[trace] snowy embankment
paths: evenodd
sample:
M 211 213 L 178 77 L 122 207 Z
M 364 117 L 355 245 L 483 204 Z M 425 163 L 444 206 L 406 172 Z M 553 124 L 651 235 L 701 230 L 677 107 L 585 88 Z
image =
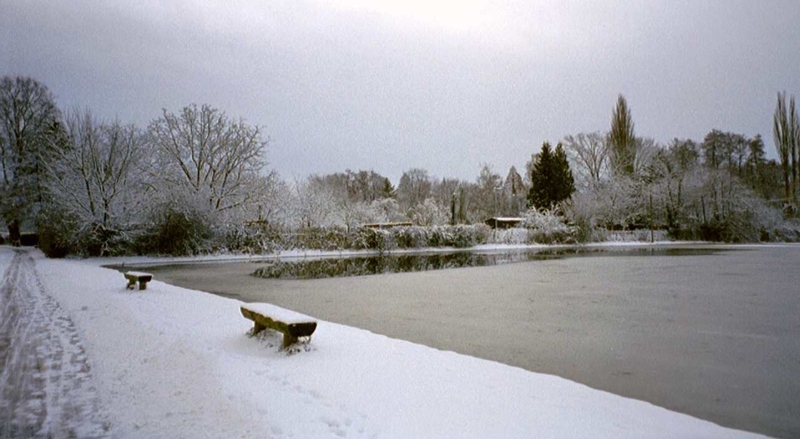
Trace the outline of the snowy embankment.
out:
M 74 322 L 86 349 L 97 390 L 114 437 L 168 438 L 269 437 L 322 438 L 328 437 L 451 438 L 606 437 L 610 438 L 755 437 L 645 403 L 596 390 L 563 379 L 393 339 L 345 326 L 321 321 L 310 345 L 291 356 L 279 351 L 280 337 L 253 338 L 246 336 L 252 322 L 242 318 L 237 301 L 168 285 L 154 279 L 145 291 L 126 290 L 122 274 L 79 261 L 48 260 L 35 252 L 36 266 L 45 291 L 54 297 Z M 0 254 L 11 250 L 0 247 Z

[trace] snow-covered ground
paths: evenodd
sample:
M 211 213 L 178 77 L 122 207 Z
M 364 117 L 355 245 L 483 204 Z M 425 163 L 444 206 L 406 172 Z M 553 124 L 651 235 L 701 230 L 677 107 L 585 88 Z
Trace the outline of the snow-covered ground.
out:
M 0 246 L 0 269 L 4 273 L 2 303 L 5 310 L 11 300 L 23 301 L 35 309 L 46 309 L 64 324 L 38 325 L 32 334 L 48 330 L 57 336 L 74 332 L 77 364 L 85 363 L 80 378 L 68 377 L 61 386 L 42 386 L 43 392 L 69 392 L 69 400 L 82 401 L 70 422 L 83 419 L 86 425 L 69 428 L 94 434 L 108 429 L 110 437 L 159 438 L 285 437 L 304 438 L 375 437 L 386 438 L 571 438 L 576 437 L 643 438 L 706 437 L 711 438 L 756 437 L 645 403 L 592 389 L 563 379 L 385 337 L 362 330 L 321 321 L 310 344 L 290 355 L 279 351 L 280 337 L 272 335 L 254 338 L 247 335 L 253 323 L 241 317 L 238 301 L 151 281 L 145 291 L 125 289 L 126 281 L 118 272 L 80 261 L 48 260 L 36 251 L 14 253 L 10 248 Z M 23 414 L 9 414 L 9 404 L 17 404 L 20 413 L 24 411 L 24 400 L 8 401 L 7 371 L 21 360 L 3 367 L 2 420 L 9 423 Z M 66 360 L 39 349 L 26 354 L 48 359 L 39 363 L 44 370 L 64 368 Z M 91 417 L 81 410 L 93 406 L 99 400 Z M 11 345 L 20 341 L 1 332 Z M 67 399 L 44 396 L 64 404 Z M 81 384 L 67 389 L 66 382 Z

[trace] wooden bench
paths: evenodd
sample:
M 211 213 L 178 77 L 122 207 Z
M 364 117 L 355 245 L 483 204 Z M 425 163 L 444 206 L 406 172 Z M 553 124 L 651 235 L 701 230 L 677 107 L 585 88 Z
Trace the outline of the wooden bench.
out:
M 128 280 L 127 289 L 134 289 L 135 284 L 138 283 L 139 287 L 139 290 L 145 290 L 147 282 L 152 281 L 152 274 L 141 272 L 129 271 L 124 273 L 125 278 Z
M 244 317 L 254 322 L 253 335 L 257 334 L 263 330 L 268 328 L 283 333 L 283 343 L 281 349 L 285 349 L 297 342 L 299 337 L 310 337 L 316 329 L 317 322 L 310 317 L 266 303 L 249 303 L 241 306 L 241 312 Z

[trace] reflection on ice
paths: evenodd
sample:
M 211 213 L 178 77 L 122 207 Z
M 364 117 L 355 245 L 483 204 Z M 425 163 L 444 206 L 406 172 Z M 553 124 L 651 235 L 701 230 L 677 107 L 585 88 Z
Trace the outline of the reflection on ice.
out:
M 657 255 L 661 256 L 704 255 L 714 253 L 712 249 L 682 248 L 643 248 L 629 249 L 571 247 L 567 248 L 526 250 L 522 251 L 488 253 L 480 252 L 467 252 L 384 255 L 296 260 L 285 261 L 279 260 L 257 269 L 251 275 L 262 278 L 305 279 L 358 276 L 388 273 L 399 273 L 467 267 L 477 267 L 529 261 L 553 259 L 567 257 L 592 255 L 597 256 L 636 256 Z

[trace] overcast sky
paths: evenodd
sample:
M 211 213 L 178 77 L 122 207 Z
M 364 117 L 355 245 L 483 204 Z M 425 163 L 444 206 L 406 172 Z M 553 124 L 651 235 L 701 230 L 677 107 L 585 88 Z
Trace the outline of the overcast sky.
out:
M 567 134 L 609 130 L 612 109 L 620 92 L 628 99 L 637 134 L 665 143 L 675 137 L 699 140 L 713 128 L 764 137 L 771 157 L 775 157 L 770 124 L 778 90 L 800 96 L 800 1 L 722 0 L 611 2 L 521 1 L 517 2 L 402 0 L 385 2 L 364 0 L 324 1 L 213 0 L 61 1 L 0 0 L 0 74 L 32 76 L 51 88 L 61 108 L 87 107 L 100 117 L 145 125 L 165 108 L 173 112 L 190 103 L 208 103 L 263 129 L 271 140 L 268 156 L 272 167 L 286 177 L 371 168 L 397 182 L 402 172 L 415 166 L 427 169 L 433 176 L 475 179 L 482 163 L 490 163 L 503 177 L 511 165 L 521 168 L 544 140 L 556 142 Z

